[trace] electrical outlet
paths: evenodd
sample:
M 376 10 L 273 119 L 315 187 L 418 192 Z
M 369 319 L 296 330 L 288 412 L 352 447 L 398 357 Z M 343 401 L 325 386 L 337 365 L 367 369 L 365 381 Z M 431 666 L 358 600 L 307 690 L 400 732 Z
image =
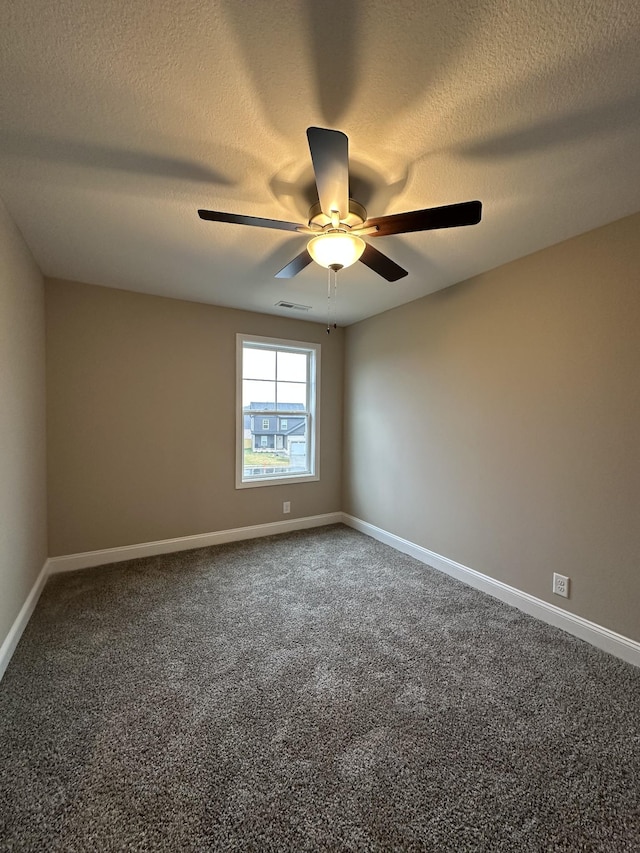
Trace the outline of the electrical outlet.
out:
M 291 509 L 291 502 L 289 501 L 284 501 L 283 504 L 283 514 L 287 514 L 290 513 Z
M 567 598 L 569 597 L 569 588 L 570 578 L 556 573 L 553 573 L 553 586 L 552 590 L 554 594 Z

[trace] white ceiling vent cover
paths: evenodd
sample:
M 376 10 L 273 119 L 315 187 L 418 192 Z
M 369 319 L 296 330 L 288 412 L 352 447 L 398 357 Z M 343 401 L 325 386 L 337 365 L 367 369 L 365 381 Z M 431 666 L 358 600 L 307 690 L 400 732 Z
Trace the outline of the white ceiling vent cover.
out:
M 282 300 L 276 303 L 276 307 L 282 308 L 295 311 L 309 311 L 312 306 L 303 305 L 290 302 L 288 301 Z

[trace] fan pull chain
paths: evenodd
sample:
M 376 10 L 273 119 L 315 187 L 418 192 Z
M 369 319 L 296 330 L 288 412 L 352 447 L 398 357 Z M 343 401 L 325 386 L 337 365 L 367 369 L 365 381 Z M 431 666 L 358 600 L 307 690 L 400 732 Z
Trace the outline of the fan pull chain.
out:
M 335 330 L 337 327 L 337 321 L 336 323 L 337 315 L 337 278 L 338 274 L 337 270 L 334 270 L 333 293 L 333 314 L 334 318 L 333 327 Z
M 328 269 L 328 276 L 327 299 L 327 329 L 326 329 L 328 336 L 330 333 L 330 321 L 331 299 L 331 269 Z
M 337 269 L 328 268 L 328 275 L 327 302 L 327 334 L 330 334 L 331 328 L 337 329 Z M 331 300 L 332 284 L 331 275 L 333 271 L 333 324 L 331 321 Z

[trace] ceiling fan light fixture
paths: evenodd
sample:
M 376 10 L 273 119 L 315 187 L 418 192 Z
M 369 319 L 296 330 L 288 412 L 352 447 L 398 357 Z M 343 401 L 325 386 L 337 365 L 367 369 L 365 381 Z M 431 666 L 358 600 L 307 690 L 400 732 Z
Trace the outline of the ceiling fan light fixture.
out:
M 409 275 L 407 271 L 393 261 L 370 243 L 365 244 L 361 237 L 373 233 L 377 237 L 473 225 L 481 222 L 482 204 L 478 200 L 392 214 L 371 219 L 363 205 L 349 196 L 349 140 L 341 131 L 309 126 L 307 136 L 318 197 L 318 202 L 310 206 L 307 226 L 293 222 L 225 212 L 200 209 L 198 215 L 205 220 L 315 235 L 300 253 L 274 275 L 280 279 L 291 279 L 313 262 L 335 272 L 359 261 L 390 283 Z
M 365 242 L 358 236 L 345 231 L 337 230 L 332 230 L 319 235 L 311 239 L 306 248 L 314 261 L 325 268 L 338 269 L 349 267 L 359 260 L 365 249 Z

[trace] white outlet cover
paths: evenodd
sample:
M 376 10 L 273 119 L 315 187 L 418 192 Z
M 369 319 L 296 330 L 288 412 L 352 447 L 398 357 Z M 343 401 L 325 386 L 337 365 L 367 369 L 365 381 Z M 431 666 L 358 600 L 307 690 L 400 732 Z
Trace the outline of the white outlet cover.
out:
M 560 596 L 567 598 L 569 597 L 569 588 L 570 578 L 554 572 L 553 577 L 553 593 Z

